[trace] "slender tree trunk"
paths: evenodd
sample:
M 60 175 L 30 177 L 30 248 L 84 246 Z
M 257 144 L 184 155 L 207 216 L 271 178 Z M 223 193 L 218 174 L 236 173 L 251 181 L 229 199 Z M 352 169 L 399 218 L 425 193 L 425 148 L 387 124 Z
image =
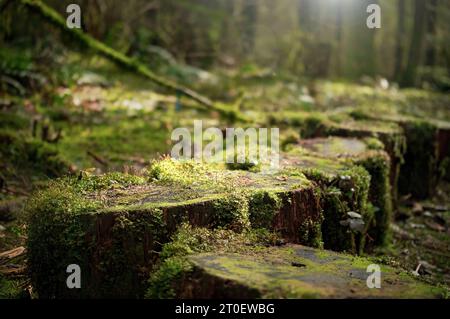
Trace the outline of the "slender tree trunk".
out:
M 394 77 L 397 81 L 401 80 L 401 76 L 403 69 L 404 48 L 405 26 L 405 0 L 398 0 L 398 4 L 397 13 L 398 14 L 396 39 L 395 62 Z
M 414 0 L 414 24 L 412 32 L 412 39 L 411 44 L 409 50 L 409 56 L 407 66 L 403 75 L 401 82 L 402 86 L 412 86 L 416 85 L 417 75 L 417 70 L 421 63 L 423 47 L 424 43 L 426 10 L 426 0 Z
M 430 0 L 427 6 L 427 39 L 425 57 L 425 65 L 430 66 L 435 66 L 436 55 L 435 42 L 437 18 L 437 8 L 438 0 Z
M 336 63 L 335 67 L 335 71 L 337 76 L 341 76 L 341 56 L 342 52 L 343 28 L 343 16 L 342 7 L 341 5 L 337 5 L 336 11 L 337 9 L 336 28 L 336 44 L 335 63 Z
M 347 4 L 345 10 L 345 26 L 346 30 L 345 35 L 345 39 L 346 43 L 344 53 L 343 60 L 345 67 L 344 71 L 346 76 L 350 78 L 357 79 L 363 76 L 375 76 L 377 69 L 375 55 L 376 50 L 375 43 L 375 37 L 377 33 L 379 33 L 378 29 L 369 29 L 366 25 L 368 15 L 366 11 L 369 4 L 378 4 L 378 0 L 358 0 L 356 1 L 346 1 Z
M 243 55 L 247 57 L 252 53 L 254 46 L 256 30 L 256 25 L 255 25 L 257 18 L 257 1 L 253 0 L 245 0 L 243 4 L 242 14 L 243 50 Z
M 312 31 L 312 5 L 311 0 L 300 0 L 299 7 L 299 22 L 301 31 L 306 33 Z

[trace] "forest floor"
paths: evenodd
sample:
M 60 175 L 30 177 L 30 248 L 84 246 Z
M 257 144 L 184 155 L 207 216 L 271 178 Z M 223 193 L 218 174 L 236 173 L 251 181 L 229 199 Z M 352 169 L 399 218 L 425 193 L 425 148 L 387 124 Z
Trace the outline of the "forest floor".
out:
M 92 62 L 97 68 L 90 66 L 79 71 L 76 81 L 69 86 L 56 87 L 48 92 L 33 94 L 27 97 L 7 97 L 2 100 L 2 129 L 14 130 L 16 135 L 31 137 L 37 129 L 36 139 L 42 138 L 70 167 L 73 172 L 82 171 L 99 174 L 110 171 L 135 172 L 146 168 L 153 159 L 170 152 L 171 145 L 170 134 L 175 127 L 191 127 L 194 119 L 203 119 L 204 126 L 224 128 L 228 123 L 217 114 L 186 106 L 176 96 L 159 93 L 141 79 L 115 69 L 102 60 Z M 400 103 L 406 96 L 391 88 L 389 94 L 374 81 L 369 85 L 348 84 L 340 82 L 322 82 L 302 85 L 289 79 L 280 80 L 255 71 L 241 76 L 238 82 L 227 83 L 224 91 L 212 89 L 215 79 L 211 74 L 200 87 L 215 98 L 238 102 L 240 110 L 258 119 L 260 113 L 298 112 L 321 111 L 328 109 L 342 109 L 356 105 L 384 101 L 389 97 Z M 393 235 L 391 244 L 375 253 L 390 263 L 411 271 L 418 269 L 419 276 L 425 276 L 435 284 L 450 285 L 450 184 L 442 181 L 432 199 L 417 201 L 407 196 L 402 198 L 391 227 Z M 34 189 L 38 188 L 49 178 L 31 163 L 25 168 L 19 165 L 3 163 L 0 201 L 0 253 L 7 252 L 0 255 L 0 298 L 29 297 L 33 295 L 26 269 L 26 251 L 19 247 L 26 247 L 26 219 L 23 212 L 24 203 Z M 448 102 L 448 97 L 435 97 L 433 93 L 418 90 L 407 93 L 412 97 L 431 104 L 428 109 L 437 117 L 448 121 L 448 112 L 442 115 L 439 110 L 440 98 Z M 422 110 L 418 108 L 410 111 L 419 114 Z M 34 119 L 33 125 L 28 121 Z

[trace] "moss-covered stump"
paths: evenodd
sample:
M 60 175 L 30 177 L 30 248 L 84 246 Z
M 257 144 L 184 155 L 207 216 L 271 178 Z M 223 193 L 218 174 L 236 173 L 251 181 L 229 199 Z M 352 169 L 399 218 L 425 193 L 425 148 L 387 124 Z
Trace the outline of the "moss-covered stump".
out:
M 372 207 L 375 216 L 374 223 L 369 230 L 368 234 L 373 245 L 383 245 L 386 241 L 388 231 L 392 213 L 392 206 L 391 187 L 389 183 L 390 165 L 390 159 L 387 153 L 383 151 L 383 143 L 374 138 L 367 138 L 362 140 L 353 138 L 329 137 L 327 138 L 318 138 L 301 140 L 298 146 L 308 151 L 309 154 L 314 154 L 328 158 L 337 159 L 348 163 L 352 163 L 364 167 L 370 175 L 369 201 Z
M 404 155 L 404 163 L 401 168 L 399 183 L 399 192 L 403 194 L 410 194 L 414 197 L 420 199 L 424 199 L 433 195 L 440 179 L 443 178 L 449 180 L 450 175 L 448 171 L 450 167 L 448 164 L 450 160 L 450 123 L 446 122 L 434 121 L 411 118 L 400 120 L 401 125 L 404 129 L 407 142 L 407 149 Z
M 282 166 L 286 172 L 298 170 L 304 174 L 317 185 L 317 190 L 320 194 L 321 207 L 323 211 L 322 238 L 325 248 L 333 250 L 360 253 L 365 250 L 369 231 L 376 227 L 374 220 L 374 211 L 369 202 L 370 175 L 362 166 L 340 159 L 329 158 L 311 153 L 301 147 L 293 147 L 281 160 Z
M 279 175 L 264 175 L 241 171 L 226 171 L 193 162 L 178 162 L 167 159 L 154 163 L 146 177 L 118 174 L 60 179 L 52 183 L 45 189 L 39 191 L 32 197 L 27 206 L 30 217 L 28 233 L 29 266 L 34 287 L 41 297 L 139 297 L 144 293 L 143 280 L 157 258 L 161 245 L 169 240 L 170 236 L 182 222 L 188 222 L 192 225 L 213 228 L 223 227 L 238 232 L 251 227 L 265 227 L 280 233 L 286 240 L 299 243 L 320 245 L 322 217 L 319 198 L 314 189 L 314 185 L 300 173 L 287 177 Z M 66 285 L 66 267 L 71 264 L 79 264 L 82 271 L 83 289 L 68 289 Z
M 210 253 L 196 254 L 188 256 L 176 276 L 172 277 L 172 286 L 175 290 L 175 296 L 179 298 L 442 298 L 445 293 L 444 289 L 435 287 L 418 280 L 406 272 L 387 266 L 381 265 L 381 288 L 368 289 L 367 280 L 371 273 L 367 273 L 367 266 L 378 263 L 374 260 L 294 245 L 288 245 L 283 247 L 260 248 L 254 251 L 235 253 Z
M 316 247 L 324 246 L 330 249 L 357 253 L 363 251 L 375 230 L 384 233 L 385 229 L 374 223 L 374 210 L 369 203 L 370 175 L 363 167 L 352 162 L 302 154 L 293 152 L 284 155 L 280 172 L 256 173 L 240 170 L 226 170 L 222 164 L 202 164 L 192 161 L 176 161 L 169 158 L 154 162 L 148 171 L 141 176 L 115 173 L 99 176 L 82 175 L 60 179 L 52 182 L 45 188 L 37 191 L 28 203 L 26 209 L 29 213 L 28 243 L 29 263 L 33 284 L 41 297 L 138 297 L 143 295 L 145 278 L 158 259 L 162 244 L 167 243 L 172 235 L 182 223 L 209 229 L 225 228 L 235 232 L 257 229 L 273 232 L 285 241 Z M 71 264 L 78 264 L 82 269 L 83 289 L 68 289 L 66 285 L 66 267 Z
M 400 167 L 403 162 L 403 155 L 406 149 L 405 135 L 402 127 L 397 123 L 377 120 L 369 118 L 352 116 L 352 109 L 344 112 L 331 113 L 297 112 L 298 113 L 285 112 L 271 116 L 266 120 L 271 124 L 284 125 L 299 128 L 301 138 L 313 138 L 333 136 L 352 138 L 365 139 L 370 148 L 374 147 L 379 148 L 378 142 L 375 145 L 369 141 L 376 139 L 380 140 L 384 144 L 384 149 L 390 157 L 390 180 L 393 202 L 396 203 L 398 196 L 397 192 L 398 188 L 398 181 L 400 173 Z M 356 146 L 342 145 L 342 148 L 347 147 L 358 147 Z
M 448 180 L 450 176 L 448 172 L 449 168 L 450 148 L 450 123 L 445 121 L 422 118 L 408 114 L 399 114 L 397 110 L 386 111 L 379 114 L 375 114 L 364 109 L 355 108 L 348 111 L 352 117 L 360 119 L 375 119 L 389 123 L 393 123 L 402 127 L 405 136 L 406 146 L 406 150 L 403 156 L 404 160 L 400 170 L 399 183 L 398 187 L 401 194 L 410 194 L 414 197 L 420 199 L 426 198 L 433 194 L 439 180 L 443 177 Z
M 403 162 L 404 154 L 406 147 L 404 133 L 401 127 L 395 123 L 387 123 L 382 121 L 366 120 L 362 120 L 354 121 L 346 119 L 340 122 L 334 122 L 331 126 L 329 131 L 330 135 L 335 135 L 344 137 L 375 138 L 379 139 L 384 145 L 384 149 L 389 155 L 391 164 L 390 167 L 390 184 L 392 188 L 392 196 L 395 204 L 398 197 L 397 191 L 398 187 L 398 182 L 400 174 L 400 168 Z

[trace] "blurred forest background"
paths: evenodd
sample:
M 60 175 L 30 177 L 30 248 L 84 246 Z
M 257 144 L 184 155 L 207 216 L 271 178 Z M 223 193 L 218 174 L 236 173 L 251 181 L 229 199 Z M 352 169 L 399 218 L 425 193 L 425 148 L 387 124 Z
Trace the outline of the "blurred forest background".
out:
M 375 149 L 386 147 L 394 168 L 391 172 L 393 198 L 399 197 L 391 246 L 379 254 L 392 257 L 410 270 L 422 265 L 421 272 L 433 275 L 434 282 L 450 284 L 450 93 L 450 0 L 81 0 L 0 0 L 0 185 L 0 298 L 34 297 L 26 267 L 27 222 L 23 205 L 32 194 L 56 178 L 70 176 L 79 181 L 87 176 L 111 172 L 142 175 L 155 159 L 169 153 L 174 143 L 170 138 L 175 127 L 192 127 L 194 119 L 203 121 L 205 127 L 280 127 L 280 145 L 283 152 L 299 145 L 301 139 L 314 139 L 333 135 L 368 139 Z M 81 7 L 81 30 L 66 28 L 67 6 L 74 3 Z M 381 29 L 369 29 L 366 24 L 368 4 L 378 4 L 381 8 Z M 49 212 L 68 203 L 50 200 Z M 406 178 L 399 188 L 396 184 L 396 174 Z
M 81 6 L 83 30 L 112 47 L 151 65 L 152 69 L 165 67 L 176 62 L 204 69 L 224 68 L 278 73 L 304 77 L 360 80 L 362 76 L 381 76 L 402 86 L 426 86 L 446 91 L 450 86 L 449 68 L 450 62 L 450 2 L 445 0 L 221 0 L 132 0 L 128 1 L 110 0 L 94 0 L 72 1 L 51 0 L 46 2 L 62 14 L 69 3 L 77 3 Z M 2 13 L 0 39 L 3 55 L 8 53 L 5 49 L 9 47 L 22 48 L 40 55 L 57 51 L 65 40 L 43 23 L 42 19 L 17 6 L 6 6 Z M 381 29 L 370 29 L 366 28 L 367 6 L 373 3 L 380 4 L 382 24 Z

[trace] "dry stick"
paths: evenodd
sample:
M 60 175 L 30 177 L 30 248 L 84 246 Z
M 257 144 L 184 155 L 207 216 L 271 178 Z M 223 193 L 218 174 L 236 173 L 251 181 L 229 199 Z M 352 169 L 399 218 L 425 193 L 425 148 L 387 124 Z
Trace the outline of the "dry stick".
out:
M 171 81 L 161 77 L 155 74 L 141 63 L 117 51 L 92 37 L 81 30 L 76 28 L 71 29 L 66 27 L 66 22 L 60 14 L 52 8 L 39 0 L 20 0 L 22 4 L 29 8 L 33 12 L 37 13 L 50 23 L 71 35 L 81 43 L 92 49 L 118 64 L 145 77 L 155 83 L 161 86 L 181 94 L 194 101 L 212 110 L 216 111 L 225 116 L 244 121 L 249 121 L 245 117 L 235 110 L 230 109 L 216 104 L 206 97 L 188 88 L 179 85 Z
M 108 166 L 108 162 L 104 159 L 97 155 L 91 151 L 87 151 L 87 154 L 90 156 L 96 161 L 102 165 L 107 167 Z

